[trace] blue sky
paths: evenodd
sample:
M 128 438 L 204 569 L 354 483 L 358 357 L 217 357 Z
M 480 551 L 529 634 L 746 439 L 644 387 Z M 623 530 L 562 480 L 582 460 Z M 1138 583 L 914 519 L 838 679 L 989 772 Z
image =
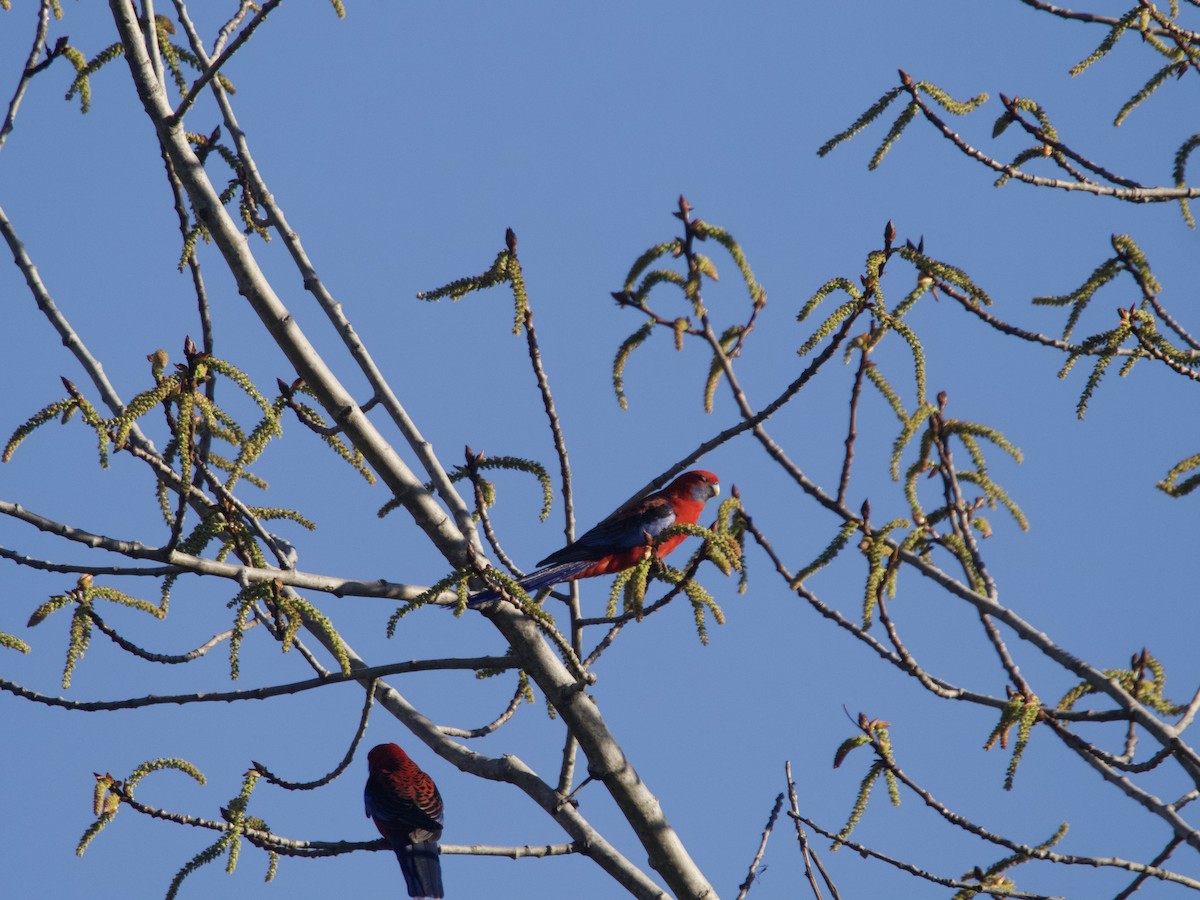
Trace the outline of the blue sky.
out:
M 994 190 L 991 177 L 916 122 L 876 172 L 865 166 L 894 113 L 823 160 L 814 152 L 908 71 L 961 99 L 986 90 L 994 99 L 957 126 L 969 141 L 1008 157 L 1023 146 L 1013 133 L 991 141 L 998 92 L 1041 100 L 1066 141 L 1145 184 L 1169 184 L 1172 153 L 1194 129 L 1189 80 L 1169 84 L 1116 130 L 1110 120 L 1157 64 L 1133 41 L 1075 80 L 1066 71 L 1101 40 L 1101 31 L 1038 14 L 1017 2 L 797 4 L 377 4 L 350 1 L 344 21 L 321 3 L 282 6 L 229 66 L 236 110 L 261 170 L 326 282 L 447 466 L 461 461 L 462 446 L 554 462 L 522 341 L 510 335 L 511 297 L 500 291 L 429 305 L 414 294 L 487 267 L 513 227 L 574 468 L 577 516 L 585 528 L 738 414 L 723 392 L 709 417 L 700 407 L 706 355 L 672 352 L 662 334 L 633 356 L 625 378 L 631 409 L 622 413 L 611 392 L 611 358 L 642 320 L 611 301 L 632 261 L 649 245 L 674 237 L 677 195 L 739 239 L 770 298 L 740 366 L 752 402 L 763 403 L 800 371 L 794 351 L 809 334 L 794 315 L 818 286 L 836 275 L 856 279 L 888 220 L 932 255 L 965 268 L 994 297 L 996 315 L 1056 335 L 1065 314 L 1029 305 L 1031 296 L 1069 292 L 1108 254 L 1111 233 L 1132 234 L 1164 285 L 1163 301 L 1186 321 L 1197 242 L 1173 205 L 1132 205 L 1015 185 Z M 833 771 L 829 761 L 860 710 L 890 722 L 900 762 L 942 800 L 1031 845 L 1070 821 L 1064 852 L 1150 859 L 1168 835 L 1125 823 L 1138 812 L 1046 736 L 1036 733 L 1013 792 L 1000 791 L 1008 754 L 980 750 L 995 718 L 932 699 L 802 605 L 753 550 L 747 595 L 710 570 L 703 578 L 729 618 L 701 647 L 680 605 L 625 631 L 601 664 L 594 693 L 605 717 L 712 883 L 733 897 L 791 759 L 804 811 L 836 830 L 848 814 L 866 756 Z M 1112 372 L 1082 423 L 1073 415 L 1086 370 L 1056 380 L 1061 356 L 998 337 L 949 303 L 923 301 L 912 320 L 928 351 L 930 391 L 947 390 L 953 414 L 997 427 L 1026 454 L 1020 467 L 996 455 L 993 473 L 1032 520 L 1027 535 L 997 513 L 986 551 L 1004 601 L 1079 656 L 1116 668 L 1145 645 L 1167 665 L 1169 695 L 1186 703 L 1200 674 L 1192 642 L 1195 500 L 1171 500 L 1153 487 L 1172 464 L 1197 450 L 1193 396 L 1183 378 L 1142 365 L 1123 381 Z M 358 721 L 361 694 L 349 686 L 253 704 L 82 715 L 3 698 L 1 857 L 14 896 L 158 896 L 209 835 L 123 813 L 80 860 L 72 850 L 90 820 L 92 771 L 124 775 L 145 758 L 185 756 L 209 777 L 203 788 L 170 771 L 146 779 L 141 799 L 207 818 L 234 795 L 252 758 L 295 780 L 318 777 L 339 761 Z M 150 384 L 145 355 L 199 334 L 188 277 L 175 272 L 180 243 L 159 156 L 122 60 L 94 76 L 91 113 L 61 99 L 71 79 L 64 62 L 35 78 L 0 160 L 0 201 L 60 306 L 127 399 Z M 294 426 L 263 461 L 270 503 L 301 508 L 319 531 L 287 530 L 307 571 L 430 584 L 447 568 L 399 513 L 378 520 L 385 493 L 365 485 Z M 75 426 L 39 431 L 0 472 L 0 497 L 85 529 L 155 545 L 165 538 L 145 470 L 124 458 L 102 473 L 89 434 Z M 366 742 L 399 741 L 438 782 L 447 803 L 446 843 L 539 844 L 564 838 L 521 794 L 459 774 L 377 710 Z M 5 327 L 0 333 L 0 431 L 61 396 L 60 374 L 85 383 L 11 265 L 0 268 Z M 381 853 L 282 863 L 274 885 L 260 882 L 266 859 L 248 846 L 233 877 L 211 864 L 185 882 L 181 896 L 316 897 L 347 888 L 387 897 L 403 892 L 395 861 Z M 786 485 L 745 438 L 704 459 L 771 535 L 794 570 L 817 554 L 840 524 Z M 503 652 L 497 633 L 480 617 L 411 616 L 388 642 L 384 600 L 314 598 L 370 662 Z M 929 669 L 960 684 L 998 694 L 1004 683 L 970 613 L 910 576 L 892 610 Z M 0 628 L 31 642 L 33 654 L 2 653 L 2 676 L 58 696 L 67 618 L 25 629 L 30 611 L 73 581 L 4 564 Z M 613 886 L 590 862 L 449 858 L 444 863 L 450 896 L 614 896 Z M 898 811 L 875 801 L 856 837 L 951 878 L 1003 854 L 942 826 L 910 796 Z M 811 477 L 836 486 L 852 370 L 832 370 L 768 426 Z M 176 671 L 128 660 L 98 634 L 66 696 L 93 699 L 231 687 L 222 654 Z M 252 808 L 283 835 L 317 839 L 365 839 L 362 753 L 350 772 L 319 793 L 291 794 L 260 786 Z M 200 251 L 217 321 L 217 350 L 267 388 L 291 374 L 208 247 Z M 230 624 L 228 585 L 181 582 L 166 625 L 115 609 L 109 619 L 136 640 L 167 653 L 189 649 Z M 439 724 L 475 727 L 498 714 L 513 683 L 453 674 L 399 679 L 396 687 Z M 539 524 L 537 487 L 506 475 L 495 516 L 510 554 L 527 568 L 562 544 L 561 518 Z M 902 494 L 885 473 L 896 421 L 875 396 L 864 401 L 855 497 L 870 498 L 878 520 L 904 513 Z M 562 734 L 539 701 L 478 750 L 514 754 L 553 781 Z M 843 895 L 939 895 L 905 876 L 818 843 Z M 320 350 L 341 353 L 279 244 L 251 241 L 265 271 Z M 34 29 L 33 3 L 19 1 L 0 17 L 0 96 L 9 97 Z M 69 2 L 53 30 L 90 56 L 117 39 L 104 6 Z M 303 661 L 250 634 L 239 688 L 307 678 Z M 755 898 L 794 896 L 803 872 L 787 828 L 777 830 Z M 849 558 L 809 586 L 852 617 L 861 604 L 862 563 Z M 1123 877 L 1029 870 L 1021 886 L 1084 895 L 1119 891 Z M 0 544 L 34 556 L 90 561 L 85 552 L 6 520 Z M 643 855 L 599 788 L 585 788 L 582 810 L 635 862 Z M 745 317 L 733 265 L 714 252 L 723 279 L 705 295 L 718 323 Z M 1114 308 L 1136 302 L 1127 280 L 1100 292 L 1079 333 L 1111 327 Z M 1013 651 L 1043 697 L 1054 700 L 1073 684 L 1017 646 Z M 210 37 L 230 4 L 205 4 L 191 12 Z M 188 118 L 189 130 L 211 132 L 217 111 L 206 99 Z M 908 364 L 898 353 L 880 359 L 901 384 Z M 603 606 L 607 585 L 588 585 L 586 609 Z M 1166 778 L 1150 786 L 1166 798 L 1184 789 Z M 897 301 L 911 283 L 895 273 L 888 296 Z

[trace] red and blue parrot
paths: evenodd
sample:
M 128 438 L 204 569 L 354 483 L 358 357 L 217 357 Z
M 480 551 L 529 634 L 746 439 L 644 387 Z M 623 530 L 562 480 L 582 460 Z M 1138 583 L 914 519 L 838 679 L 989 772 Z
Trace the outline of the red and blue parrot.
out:
M 652 540 L 672 524 L 681 523 L 696 524 L 703 508 L 709 498 L 719 495 L 720 487 L 717 476 L 708 471 L 694 470 L 682 474 L 664 489 L 622 506 L 572 543 L 540 561 L 537 570 L 519 579 L 518 584 L 528 593 L 559 583 L 621 571 L 632 567 L 642 558 L 647 540 Z M 660 559 L 671 553 L 687 536 L 680 533 L 669 538 L 655 549 Z M 496 590 L 486 590 L 473 595 L 468 604 L 474 607 L 496 600 L 500 595 Z
M 394 742 L 375 746 L 368 753 L 369 776 L 364 791 L 366 815 L 372 818 L 381 835 L 389 842 L 399 861 L 410 898 L 440 898 L 444 897 L 438 843 L 443 825 L 443 803 L 434 781 Z

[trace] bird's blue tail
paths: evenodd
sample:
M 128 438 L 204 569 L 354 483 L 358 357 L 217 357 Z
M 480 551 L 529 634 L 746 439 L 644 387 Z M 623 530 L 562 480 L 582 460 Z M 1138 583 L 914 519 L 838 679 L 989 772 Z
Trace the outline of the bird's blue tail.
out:
M 395 848 L 410 898 L 443 898 L 444 894 L 438 846 L 437 842 L 432 840 L 401 845 Z
M 540 589 L 578 577 L 581 573 L 594 564 L 595 560 L 587 559 L 560 563 L 537 570 L 519 579 L 517 583 L 528 593 L 532 594 Z M 500 593 L 495 590 L 483 590 L 468 598 L 468 607 L 475 608 L 500 599 Z

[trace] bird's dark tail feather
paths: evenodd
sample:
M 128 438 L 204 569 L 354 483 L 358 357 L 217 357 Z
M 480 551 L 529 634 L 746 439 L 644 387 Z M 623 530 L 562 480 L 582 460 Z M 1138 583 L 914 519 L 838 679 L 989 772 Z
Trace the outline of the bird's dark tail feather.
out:
M 530 573 L 517 582 L 530 595 L 543 588 L 572 579 L 594 564 L 594 559 L 558 563 Z M 473 595 L 468 601 L 468 606 L 474 608 L 499 599 L 501 594 L 495 590 L 484 590 Z
M 425 841 L 405 845 L 395 850 L 406 882 L 408 893 L 411 898 L 442 898 L 444 894 L 438 845 L 435 841 Z

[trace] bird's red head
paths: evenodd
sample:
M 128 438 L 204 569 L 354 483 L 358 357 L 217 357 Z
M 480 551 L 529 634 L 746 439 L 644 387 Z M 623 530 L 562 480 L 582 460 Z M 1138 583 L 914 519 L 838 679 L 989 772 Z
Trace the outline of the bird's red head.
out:
M 406 753 L 395 743 L 388 743 L 375 746 L 368 752 L 368 768 L 373 772 L 395 770 L 402 767 L 409 759 Z
M 692 470 L 677 477 L 665 490 L 665 494 L 681 497 L 693 502 L 704 503 L 711 497 L 719 496 L 720 490 L 719 480 L 715 474 L 704 470 Z

